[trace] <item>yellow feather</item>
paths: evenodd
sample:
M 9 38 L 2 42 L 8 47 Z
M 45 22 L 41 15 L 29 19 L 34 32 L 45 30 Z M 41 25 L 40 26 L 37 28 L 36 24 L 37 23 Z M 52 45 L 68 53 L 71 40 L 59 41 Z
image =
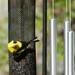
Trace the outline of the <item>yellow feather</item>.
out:
M 18 41 L 15 43 L 14 43 L 13 39 L 12 41 L 8 43 L 8 49 L 11 53 L 15 53 L 16 51 L 22 47 L 22 43 Z

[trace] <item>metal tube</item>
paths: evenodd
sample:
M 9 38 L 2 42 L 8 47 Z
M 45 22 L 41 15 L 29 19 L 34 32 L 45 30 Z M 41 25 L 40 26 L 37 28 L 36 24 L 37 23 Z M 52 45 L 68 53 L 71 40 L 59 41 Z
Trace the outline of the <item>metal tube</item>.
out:
M 43 45 L 42 58 L 43 62 L 42 60 L 42 75 L 47 75 L 47 0 L 43 0 Z
M 55 19 L 51 19 L 51 23 L 50 27 L 51 33 L 51 40 L 50 38 L 51 44 L 51 45 L 50 49 L 51 47 L 50 52 L 51 63 L 50 66 L 51 74 L 49 75 L 57 75 L 56 70 L 56 64 L 57 62 L 56 61 L 57 57 L 56 59 L 57 55 L 56 57 L 57 51 L 57 45 L 56 41 L 57 37 L 57 31 L 56 20 Z
M 70 31 L 70 22 L 69 21 L 65 21 L 64 32 L 64 44 L 65 44 L 64 48 L 65 52 L 64 50 L 65 54 L 64 52 L 65 56 L 65 75 L 70 75 L 68 74 L 69 72 L 69 40 L 68 42 L 69 38 L 68 32 Z
M 74 75 L 74 33 L 75 32 L 71 31 L 69 33 L 69 75 Z

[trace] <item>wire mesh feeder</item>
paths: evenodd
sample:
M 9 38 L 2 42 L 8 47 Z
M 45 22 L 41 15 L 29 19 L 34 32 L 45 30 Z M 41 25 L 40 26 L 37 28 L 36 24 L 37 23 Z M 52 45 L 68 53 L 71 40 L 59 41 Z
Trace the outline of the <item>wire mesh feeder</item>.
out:
M 8 4 L 9 18 L 9 42 L 12 40 L 27 41 L 34 38 L 35 36 L 35 0 L 8 0 Z M 35 57 L 36 59 L 35 54 L 35 47 L 34 43 L 32 44 L 31 45 L 32 48 L 27 51 L 23 54 L 22 53 L 23 57 L 23 58 L 21 57 L 17 59 L 19 60 L 14 60 L 14 59 L 13 55 L 9 53 L 9 74 L 12 75 L 36 75 L 36 64 Z

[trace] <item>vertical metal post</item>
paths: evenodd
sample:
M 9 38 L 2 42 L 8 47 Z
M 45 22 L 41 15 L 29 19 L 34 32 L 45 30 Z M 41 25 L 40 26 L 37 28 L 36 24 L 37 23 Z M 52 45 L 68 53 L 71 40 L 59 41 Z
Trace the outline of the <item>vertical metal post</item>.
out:
M 70 26 L 70 22 L 69 21 L 65 21 L 64 32 L 64 38 L 65 48 L 64 46 L 65 54 L 64 52 L 65 56 L 65 75 L 70 75 L 68 74 L 69 72 L 69 36 L 68 32 L 69 32 L 71 27 Z
M 50 55 L 51 59 L 51 63 L 50 67 L 51 65 L 50 71 L 51 69 L 51 74 L 49 75 L 57 75 L 56 70 L 56 64 L 57 62 L 56 61 L 57 57 L 56 59 L 57 55 L 56 57 L 57 51 L 57 45 L 56 41 L 57 37 L 57 31 L 56 20 L 55 19 L 51 19 L 51 23 L 50 27 L 51 33 L 51 41 L 50 39 L 51 43 Z
M 42 57 L 43 55 L 42 61 L 43 59 L 42 64 L 43 64 L 42 67 L 43 65 L 42 70 L 42 75 L 47 75 L 47 0 L 43 0 L 43 50 Z
M 9 42 L 13 40 L 18 41 L 16 40 L 23 41 L 29 41 L 29 40 L 34 38 L 35 36 L 34 32 L 35 34 L 35 0 L 8 0 L 8 12 L 9 26 L 8 25 L 9 29 L 9 36 L 8 34 L 9 38 Z M 15 58 L 14 55 L 13 56 L 10 52 L 9 55 L 9 75 L 36 75 L 36 59 L 35 52 L 36 54 L 35 49 L 35 45 L 33 42 L 31 45 L 31 48 L 26 50 L 22 53 L 21 53 L 19 57 Z
M 75 32 L 71 31 L 69 33 L 69 75 L 74 75 L 74 33 Z

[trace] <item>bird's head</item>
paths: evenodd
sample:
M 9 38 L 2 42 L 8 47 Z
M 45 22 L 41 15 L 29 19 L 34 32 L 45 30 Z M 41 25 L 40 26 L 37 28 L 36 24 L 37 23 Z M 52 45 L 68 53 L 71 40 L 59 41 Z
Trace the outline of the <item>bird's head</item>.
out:
M 8 48 L 9 52 L 14 53 L 18 51 L 22 46 L 22 43 L 20 41 L 16 41 L 12 40 L 12 41 L 8 43 Z

